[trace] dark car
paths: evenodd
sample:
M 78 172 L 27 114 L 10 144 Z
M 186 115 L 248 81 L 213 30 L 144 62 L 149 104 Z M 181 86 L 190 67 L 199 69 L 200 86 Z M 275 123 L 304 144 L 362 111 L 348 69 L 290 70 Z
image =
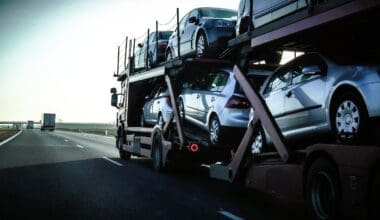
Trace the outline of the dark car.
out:
M 194 9 L 185 15 L 181 20 L 179 24 L 180 56 L 195 53 L 195 57 L 203 57 L 207 56 L 210 57 L 215 56 L 226 48 L 229 40 L 235 37 L 235 28 L 237 12 L 229 9 L 215 8 L 206 7 L 204 8 L 198 8 Z M 176 29 L 170 37 L 166 53 L 167 60 L 178 57 L 178 33 Z
M 153 67 L 163 61 L 165 61 L 165 51 L 167 47 L 169 38 L 172 33 L 172 31 L 159 31 L 158 34 L 158 44 L 157 41 L 157 36 L 156 32 L 154 32 L 150 33 L 149 38 L 149 44 L 147 42 L 148 38 L 147 38 L 141 43 L 137 44 L 138 49 L 136 51 L 134 55 L 134 68 L 137 69 L 149 68 Z M 148 45 L 149 45 L 149 53 L 147 53 Z

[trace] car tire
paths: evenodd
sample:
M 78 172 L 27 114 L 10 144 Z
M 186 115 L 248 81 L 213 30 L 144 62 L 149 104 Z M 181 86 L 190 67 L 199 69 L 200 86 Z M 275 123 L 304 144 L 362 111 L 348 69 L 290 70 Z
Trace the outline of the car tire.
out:
M 166 60 L 168 61 L 173 59 L 173 55 L 170 48 L 169 47 L 166 53 Z
M 308 209 L 310 214 L 312 218 L 318 220 L 335 219 L 339 219 L 340 191 L 339 177 L 338 172 L 334 164 L 324 157 L 317 159 L 311 164 L 307 174 L 306 187 L 306 200 Z
M 145 124 L 145 118 L 143 113 L 142 112 L 140 119 L 140 127 L 145 127 L 146 122 Z
M 263 127 L 262 128 L 261 124 L 256 135 L 253 137 L 251 147 L 251 154 L 253 155 L 257 155 L 268 150 L 266 149 L 268 148 L 265 133 Z
M 165 123 L 164 119 L 163 118 L 161 111 L 158 115 L 157 122 L 157 123 L 162 129 L 164 127 Z
M 368 127 L 369 117 L 364 103 L 361 97 L 356 93 L 351 91 L 343 94 L 338 97 L 334 100 L 332 104 L 331 121 L 332 128 L 335 135 L 336 142 L 342 144 L 362 144 L 367 141 Z
M 198 58 L 202 58 L 206 57 L 206 54 L 208 46 L 208 42 L 205 34 L 201 31 L 198 35 L 196 39 L 196 48 L 195 57 Z
M 162 146 L 161 138 L 159 133 L 156 133 L 153 138 L 152 151 L 153 168 L 158 172 L 160 172 L 162 171 L 164 166 L 163 167 Z
M 178 111 L 179 115 L 179 116 L 182 121 L 183 122 L 185 118 L 185 113 L 184 104 L 182 99 L 179 100 L 178 108 L 179 112 Z
M 222 143 L 223 135 L 223 130 L 219 121 L 218 117 L 215 115 L 214 115 L 211 118 L 210 117 L 208 129 L 209 127 L 209 140 L 210 144 L 214 146 L 218 146 Z
M 131 153 L 123 150 L 122 147 L 122 146 L 125 142 L 125 138 L 123 132 L 124 131 L 119 130 L 116 142 L 117 142 L 117 147 L 119 151 L 119 155 L 121 159 L 125 160 L 129 160 L 131 157 Z

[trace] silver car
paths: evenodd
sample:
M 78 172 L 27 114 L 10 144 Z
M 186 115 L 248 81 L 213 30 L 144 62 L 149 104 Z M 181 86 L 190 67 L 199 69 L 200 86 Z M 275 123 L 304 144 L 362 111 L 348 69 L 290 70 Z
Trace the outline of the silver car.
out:
M 155 125 L 157 124 L 161 126 L 168 121 L 172 112 L 172 108 L 167 87 L 165 84 L 159 84 L 152 90 L 151 94 L 145 97 L 146 101 L 143 107 L 140 122 L 140 126 L 143 127 L 147 125 Z
M 325 57 L 316 53 L 310 53 L 299 57 L 279 68 L 275 72 L 264 84 L 260 91 L 279 126 L 287 140 L 298 140 L 304 137 L 322 137 L 327 134 L 334 134 L 338 142 L 343 143 L 361 143 L 365 142 L 369 129 L 368 125 L 371 120 L 380 116 L 380 79 L 379 66 L 340 65 Z M 265 135 L 263 129 L 259 129 L 261 130 L 255 138 L 252 145 L 252 153 L 256 154 L 262 152 L 270 141 L 268 134 Z
M 229 68 L 206 74 L 202 74 L 196 78 L 193 82 L 187 84 L 179 96 L 179 109 L 181 117 L 185 119 L 185 121 L 197 126 L 207 132 L 209 137 L 209 141 L 212 145 L 219 146 L 222 141 L 224 143 L 229 141 L 231 136 L 236 133 L 243 134 L 248 122 L 249 117 L 250 105 L 233 75 L 233 70 Z

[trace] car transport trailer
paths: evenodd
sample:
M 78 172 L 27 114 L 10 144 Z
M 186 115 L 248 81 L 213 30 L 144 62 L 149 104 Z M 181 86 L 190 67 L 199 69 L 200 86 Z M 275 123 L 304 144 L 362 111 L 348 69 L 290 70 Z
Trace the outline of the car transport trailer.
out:
M 132 154 L 152 158 L 155 170 L 162 170 L 168 160 L 173 156 L 172 152 L 193 155 L 208 144 L 201 138 L 197 139 L 197 135 L 188 135 L 179 114 L 176 98 L 176 88 L 178 81 L 190 74 L 192 68 L 204 69 L 230 65 L 235 62 L 234 73 L 236 78 L 254 110 L 254 117 L 250 122 L 243 138 L 228 162 L 222 157 L 217 157 L 211 161 L 223 160 L 223 164 L 214 164 L 210 166 L 210 177 L 233 182 L 243 182 L 246 187 L 265 192 L 274 196 L 293 201 L 305 202 L 313 219 L 340 219 L 347 216 L 357 219 L 379 219 L 380 149 L 378 145 L 355 146 L 351 145 L 318 143 L 300 149 L 292 147 L 285 139 L 264 100 L 245 75 L 248 69 L 274 51 L 290 49 L 306 52 L 314 51 L 328 52 L 334 56 L 348 58 L 347 51 L 368 52 L 370 58 L 378 58 L 379 44 L 370 44 L 377 38 L 371 28 L 379 27 L 379 1 L 371 0 L 354 0 L 345 2 L 335 7 L 321 9 L 320 13 L 316 13 L 277 27 L 253 30 L 243 37 L 249 37 L 248 41 L 238 41 L 239 37 L 230 42 L 230 47 L 220 57 L 225 60 L 197 59 L 178 59 L 164 63 L 155 68 L 138 73 L 128 68 L 117 76 L 122 85 L 120 94 L 113 88 L 113 105 L 119 108 L 117 118 L 118 134 L 115 142 L 122 158 L 129 158 Z M 169 89 L 171 105 L 173 109 L 170 119 L 162 127 L 157 125 L 152 128 L 139 127 L 139 113 L 144 97 L 157 81 L 164 81 Z M 275 151 L 251 155 L 249 148 L 261 124 L 272 138 Z M 122 95 L 122 99 L 118 104 L 117 95 Z M 331 2 L 329 1 L 309 1 L 313 2 Z M 205 158 L 213 156 L 210 152 Z M 317 6 L 312 10 L 319 10 Z M 249 42 L 248 45 L 241 42 Z

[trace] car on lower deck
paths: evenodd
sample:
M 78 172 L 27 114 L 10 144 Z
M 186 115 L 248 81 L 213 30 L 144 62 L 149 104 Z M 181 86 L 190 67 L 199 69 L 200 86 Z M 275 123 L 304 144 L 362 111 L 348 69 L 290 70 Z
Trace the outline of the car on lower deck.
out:
M 195 57 L 214 57 L 227 48 L 228 42 L 231 39 L 235 37 L 235 28 L 237 12 L 233 10 L 220 8 L 202 7 L 204 8 L 197 8 L 192 10 L 183 17 L 179 23 L 179 31 L 175 30 L 170 37 L 166 53 L 167 61 L 183 55 L 190 55 L 195 54 Z M 179 39 L 179 43 L 180 53 L 178 53 L 178 37 Z
M 186 122 L 200 128 L 207 133 L 210 145 L 221 146 L 221 144 L 238 139 L 243 133 L 247 126 L 249 117 L 250 105 L 236 79 L 231 68 L 225 68 L 217 71 L 206 74 L 200 74 L 194 77 L 192 81 L 185 86 L 178 98 L 178 104 L 181 118 L 184 118 Z M 262 74 L 251 78 L 258 85 L 273 71 L 261 71 Z
M 158 125 L 163 126 L 164 123 L 168 121 L 172 112 L 172 108 L 170 100 L 168 88 L 167 88 L 166 84 L 159 84 L 152 90 L 151 94 L 145 97 L 145 102 L 142 111 L 140 119 L 140 125 L 141 127 Z
M 370 140 L 369 133 L 369 124 L 380 117 L 380 104 L 378 95 L 380 94 L 380 65 L 356 64 L 339 64 L 328 58 L 317 53 L 308 53 L 293 60 L 279 68 L 275 72 L 264 84 L 260 92 L 279 126 L 287 141 L 298 142 L 305 137 L 309 140 L 318 139 L 331 136 L 339 143 L 354 144 L 362 144 Z M 251 153 L 261 153 L 271 143 L 270 136 L 262 129 L 254 139 Z

